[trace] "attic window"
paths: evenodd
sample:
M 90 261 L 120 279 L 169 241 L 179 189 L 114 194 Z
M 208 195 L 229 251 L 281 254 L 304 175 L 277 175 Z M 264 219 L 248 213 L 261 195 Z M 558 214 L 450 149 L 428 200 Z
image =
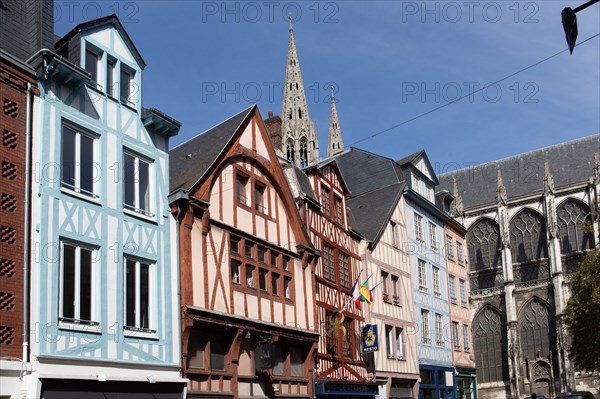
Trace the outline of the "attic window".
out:
M 98 67 L 100 56 L 98 53 L 90 48 L 87 48 L 85 54 L 85 68 L 91 75 L 92 80 L 98 84 Z
M 122 67 L 120 73 L 120 98 L 121 102 L 130 105 L 134 105 L 133 98 L 133 93 L 132 88 L 134 75 L 134 71 Z

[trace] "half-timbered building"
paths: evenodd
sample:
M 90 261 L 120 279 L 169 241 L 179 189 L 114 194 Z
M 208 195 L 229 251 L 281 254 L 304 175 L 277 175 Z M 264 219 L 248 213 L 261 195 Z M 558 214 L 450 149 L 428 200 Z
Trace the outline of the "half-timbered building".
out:
M 31 283 L 30 364 L 25 375 L 27 397 L 54 398 L 143 394 L 163 398 L 181 397 L 185 386 L 179 372 L 180 359 L 178 323 L 177 266 L 171 262 L 170 215 L 168 208 L 168 142 L 180 129 L 180 123 L 157 110 L 142 108 L 142 74 L 146 64 L 116 16 L 112 15 L 80 24 L 54 44 L 54 49 L 43 48 L 28 60 L 39 77 L 40 101 L 34 104 L 32 159 L 35 170 L 32 185 Z
M 365 324 L 377 326 L 379 348 L 369 356 L 371 377 L 378 386 L 378 396 L 384 398 L 408 398 L 417 396 L 419 374 L 414 307 L 411 272 L 407 249 L 407 227 L 403 192 L 405 187 L 404 177 L 399 165 L 390 159 L 352 147 L 334 158 L 352 195 L 348 200 L 350 226 L 363 234 L 359 254 L 364 272 L 359 275 L 361 284 L 368 279 L 370 288 L 375 287 L 372 304 L 363 303 Z
M 600 233 L 598 214 L 600 187 L 600 135 L 595 135 L 440 175 L 441 187 L 455 196 L 454 215 L 467 228 L 468 264 L 471 292 L 473 348 L 477 367 L 477 380 L 479 396 L 487 398 L 524 397 L 534 392 L 550 397 L 564 390 L 598 390 L 597 373 L 575 369 L 570 354 L 570 338 L 562 317 L 569 295 L 570 276 L 587 252 L 598 248 Z
M 253 106 L 171 150 L 170 202 L 179 246 L 181 284 L 183 373 L 188 379 L 188 397 L 229 397 L 310 398 L 313 394 L 314 356 L 317 348 L 318 330 L 316 323 L 314 285 L 315 252 L 307 233 L 257 107 Z

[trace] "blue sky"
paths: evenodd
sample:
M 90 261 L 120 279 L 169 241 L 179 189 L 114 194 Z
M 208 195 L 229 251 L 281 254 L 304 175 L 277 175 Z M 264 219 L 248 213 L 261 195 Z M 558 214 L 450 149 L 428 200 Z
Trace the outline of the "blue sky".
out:
M 321 155 L 325 155 L 330 107 L 330 84 L 335 84 L 337 108 L 345 146 L 351 145 L 396 159 L 424 148 L 438 173 L 500 158 L 573 139 L 600 133 L 600 36 L 576 47 L 572 56 L 567 51 L 448 106 L 419 117 L 425 113 L 530 66 L 567 48 L 561 21 L 561 10 L 566 6 L 576 7 L 586 1 L 275 1 L 106 1 L 57 1 L 55 5 L 55 32 L 60 35 L 86 20 L 116 12 L 147 64 L 143 80 L 143 99 L 145 107 L 156 107 L 184 123 L 172 146 L 190 138 L 256 102 L 265 118 L 269 110 L 280 113 L 287 55 L 289 15 L 294 18 L 294 31 L 310 114 L 318 127 Z M 579 42 L 600 33 L 600 3 L 578 13 Z M 369 138 L 396 125 L 385 133 Z

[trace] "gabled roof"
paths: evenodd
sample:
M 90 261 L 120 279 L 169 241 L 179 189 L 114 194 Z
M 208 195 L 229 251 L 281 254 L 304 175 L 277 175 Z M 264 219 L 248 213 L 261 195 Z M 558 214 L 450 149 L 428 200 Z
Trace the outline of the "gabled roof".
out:
M 550 172 L 553 176 L 555 189 L 567 187 L 586 182 L 593 176 L 595 153 L 600 152 L 600 134 L 591 136 L 547 147 L 506 158 L 439 175 L 440 183 L 438 188 L 453 192 L 453 179 L 456 178 L 459 192 L 462 198 L 464 208 L 468 209 L 496 203 L 497 199 L 497 169 L 501 170 L 503 182 L 509 199 L 543 192 L 544 186 L 544 163 L 548 162 Z
M 385 186 L 401 182 L 404 182 L 404 175 L 399 165 L 391 159 L 369 152 L 351 147 L 350 149 L 334 157 L 344 181 L 345 181 L 352 196 L 357 196 L 364 193 L 379 189 Z
M 418 170 L 422 174 L 422 173 L 417 167 L 418 161 L 422 158 L 428 170 L 431 177 L 431 181 L 434 185 L 438 185 L 439 181 L 431 164 L 425 150 L 422 149 L 401 159 L 396 162 L 402 167 L 402 171 L 412 167 L 414 170 Z M 426 178 L 428 176 L 423 174 Z
M 57 49 L 61 47 L 64 43 L 69 41 L 76 35 L 89 30 L 108 25 L 113 25 L 120 34 L 142 70 L 145 68 L 146 64 L 136 47 L 116 15 L 111 15 L 99 18 L 79 24 L 68 33 L 55 43 L 55 48 Z
M 370 242 L 372 247 L 376 245 L 384 232 L 403 192 L 405 184 L 401 182 L 397 182 L 352 198 L 346 202 L 351 215 L 348 220 L 351 227 L 365 236 Z
M 179 189 L 189 192 L 210 168 L 227 146 L 233 137 L 247 119 L 257 105 L 253 105 L 219 124 L 187 141 L 175 147 L 169 151 L 170 163 L 170 187 L 169 192 L 172 193 L 176 190 Z

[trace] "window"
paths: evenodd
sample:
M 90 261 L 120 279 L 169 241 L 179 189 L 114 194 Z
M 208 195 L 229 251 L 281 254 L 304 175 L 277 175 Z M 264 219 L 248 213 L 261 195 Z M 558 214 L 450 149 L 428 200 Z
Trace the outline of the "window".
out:
M 231 264 L 231 281 L 235 284 L 240 284 L 240 278 L 241 262 L 232 259 Z
M 258 261 L 261 263 L 265 263 L 266 257 L 266 251 L 264 247 L 260 247 L 260 245 L 257 250 Z
M 455 350 L 460 350 L 461 345 L 460 341 L 459 330 L 459 323 L 457 322 L 452 322 L 453 332 L 453 346 Z
M 334 248 L 324 243 L 323 246 L 322 260 L 323 262 L 323 277 L 330 281 L 335 282 L 335 261 Z
M 239 252 L 240 246 L 239 248 L 240 242 L 240 238 L 232 235 L 230 237 L 230 251 L 237 254 L 241 253 Z
M 342 323 L 343 327 L 342 331 L 342 349 L 344 357 L 348 359 L 352 359 L 354 351 L 354 337 L 353 324 L 353 320 L 347 317 L 345 317 Z
M 427 291 L 428 287 L 427 286 L 426 265 L 425 261 L 424 261 L 420 259 L 418 261 L 418 273 L 419 289 L 422 291 Z
M 470 347 L 469 330 L 469 326 L 463 324 L 463 341 L 464 349 L 466 352 L 470 351 Z
M 439 297 L 442 295 L 441 291 L 440 276 L 440 272 L 439 268 L 435 267 L 432 268 L 433 274 L 433 287 L 434 295 Z
M 261 213 L 266 213 L 266 208 L 264 202 L 264 195 L 266 188 L 265 186 L 257 182 L 255 182 L 254 191 L 254 206 L 255 210 Z
M 246 286 L 250 288 L 254 288 L 255 287 L 254 282 L 254 275 L 255 267 L 251 265 L 246 265 Z
M 444 346 L 443 332 L 442 327 L 442 315 L 436 313 L 435 316 L 435 328 L 436 342 L 437 346 Z
M 108 59 L 107 61 L 106 80 L 106 90 L 108 95 L 112 97 L 116 97 L 116 89 L 114 81 L 114 75 L 116 67 L 116 60 L 112 59 Z
M 122 68 L 120 72 L 120 100 L 124 103 L 130 105 L 134 105 L 132 96 L 132 92 L 133 80 L 134 72 L 126 69 Z
M 254 244 L 251 242 L 247 240 L 245 240 L 244 247 L 244 253 L 246 258 L 253 258 L 253 254 Z
M 436 225 L 430 221 L 429 225 L 430 239 L 430 243 L 431 247 L 434 251 L 438 249 L 438 243 L 437 238 Z
M 84 195 L 96 198 L 98 197 L 94 192 L 95 172 L 94 153 L 95 139 L 91 136 L 70 125 L 63 123 L 62 130 L 62 148 L 61 171 L 61 186 L 69 189 Z
M 324 186 L 322 186 L 321 193 L 321 198 L 322 208 L 323 214 L 329 217 L 331 214 L 330 193 L 330 190 Z
M 303 356 L 300 349 L 293 347 L 289 347 L 290 368 L 290 372 L 292 377 L 300 377 L 304 376 L 303 369 Z
M 97 52 L 89 48 L 85 51 L 85 70 L 89 72 L 93 81 L 98 83 L 98 69 L 99 64 L 100 56 Z
M 340 283 L 341 287 L 350 288 L 350 278 L 349 259 L 348 255 L 341 252 L 338 253 L 339 263 Z
M 280 276 L 278 274 L 272 273 L 272 279 L 271 283 L 272 293 L 273 295 L 278 296 L 279 294 L 279 278 Z
M 265 291 L 267 291 L 268 287 L 267 288 L 268 271 L 264 269 L 260 268 L 259 271 L 259 286 L 260 290 Z
M 187 359 L 189 368 L 203 369 L 205 361 L 204 362 L 205 349 L 206 343 L 202 340 L 200 332 L 193 331 L 188 341 L 188 352 Z
M 335 216 L 335 221 L 339 224 L 343 225 L 344 220 L 343 211 L 343 205 L 342 201 L 339 197 L 335 196 L 334 196 Z
M 212 339 L 209 344 L 210 348 L 210 365 L 212 370 L 221 370 L 219 371 L 225 370 L 225 357 L 228 351 L 225 343 L 218 339 Z
M 93 260 L 98 255 L 95 249 L 84 247 L 78 244 L 74 244 L 61 241 L 60 304 L 60 318 L 61 320 L 91 323 L 95 317 L 93 309 L 94 287 L 94 274 Z
M 124 162 L 124 208 L 152 217 L 155 215 L 150 212 L 150 163 L 128 152 L 124 152 L 123 156 Z
M 291 299 L 291 278 L 289 277 L 284 277 L 284 297 L 287 299 Z
M 394 335 L 394 328 L 391 326 L 387 325 L 385 326 L 386 338 L 386 349 L 387 357 L 391 359 L 394 355 L 394 347 L 393 343 Z
M 282 257 L 283 269 L 285 271 L 289 271 L 289 266 L 291 261 L 289 257 L 285 256 Z
M 449 283 L 450 295 L 451 303 L 456 304 L 457 304 L 457 299 L 455 281 L 455 277 L 451 275 L 449 275 Z
M 429 334 L 429 311 L 422 309 L 421 312 L 421 342 L 424 344 L 430 344 L 431 340 Z
M 246 186 L 248 182 L 248 177 L 238 173 L 236 175 L 236 199 L 237 203 L 244 205 L 248 205 L 247 204 Z
M 422 221 L 423 217 L 415 213 L 414 216 L 415 230 L 415 234 L 416 240 L 420 242 L 424 242 L 423 232 Z
M 391 277 L 392 285 L 393 301 L 395 305 L 400 305 L 399 288 L 399 277 L 397 276 L 393 276 Z
M 382 289 L 383 301 L 387 302 L 390 301 L 389 291 L 388 286 L 388 282 L 389 274 L 386 272 L 381 271 L 381 281 Z
M 150 264 L 143 262 L 130 259 L 125 259 L 125 297 L 126 301 L 125 308 L 125 327 L 146 330 L 150 330 Z
M 458 263 L 462 265 L 463 263 L 463 247 L 462 243 L 457 242 L 456 244 L 457 246 L 457 259 Z
M 270 263 L 273 268 L 277 268 L 278 266 L 278 258 L 279 256 L 277 252 L 273 251 L 271 251 L 270 256 Z M 284 267 L 284 270 L 287 270 L 287 267 Z M 286 258 L 285 256 L 284 259 Z
M 399 248 L 400 246 L 399 240 L 397 223 L 390 221 L 390 226 L 392 234 L 392 244 L 394 248 Z
M 419 178 L 413 172 L 412 177 L 412 189 L 418 193 L 421 193 L 420 182 Z
M 403 329 L 399 327 L 395 327 L 396 335 L 396 355 L 398 359 L 402 359 L 404 358 L 403 351 L 403 339 L 402 332 L 403 334 Z
M 466 283 L 465 280 L 460 279 L 459 284 L 460 282 L 460 287 L 461 305 L 464 307 L 468 306 L 467 305 L 466 287 Z
M 452 260 L 454 259 L 454 255 L 453 240 L 451 236 L 447 235 L 446 238 L 446 243 L 447 257 Z

